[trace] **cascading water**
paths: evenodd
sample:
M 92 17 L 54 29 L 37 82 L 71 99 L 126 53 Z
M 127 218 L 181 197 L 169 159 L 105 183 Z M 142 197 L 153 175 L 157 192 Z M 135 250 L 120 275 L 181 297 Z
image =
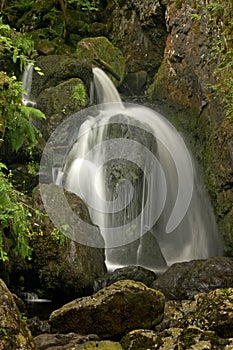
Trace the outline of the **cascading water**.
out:
M 106 251 L 106 264 L 109 269 L 120 266 L 131 265 L 140 265 L 153 269 L 163 269 L 174 262 L 205 258 L 222 253 L 221 243 L 208 197 L 196 171 L 193 167 L 193 162 L 183 140 L 176 130 L 164 117 L 152 110 L 141 106 L 123 104 L 117 91 L 112 82 L 103 71 L 98 68 L 93 69 L 94 81 L 98 103 L 105 103 L 98 106 L 98 112 L 96 116 L 91 116 L 80 126 L 77 139 L 66 158 L 64 166 L 56 178 L 56 183 L 75 193 L 81 197 L 87 205 L 93 222 L 99 226 L 105 241 Z
M 35 101 L 31 100 L 30 99 L 31 88 L 32 82 L 33 71 L 34 67 L 32 63 L 28 64 L 23 74 L 22 80 L 24 93 L 23 92 L 22 101 L 23 105 L 33 107 L 36 105 Z

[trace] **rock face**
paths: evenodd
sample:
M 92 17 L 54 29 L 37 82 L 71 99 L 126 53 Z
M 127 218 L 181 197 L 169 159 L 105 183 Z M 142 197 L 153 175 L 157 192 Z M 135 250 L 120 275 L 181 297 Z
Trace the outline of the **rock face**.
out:
M 80 244 L 70 239 L 56 229 L 48 217 L 41 217 L 35 219 L 40 226 L 41 232 L 32 239 L 33 255 L 32 259 L 33 271 L 29 271 L 29 281 L 38 278 L 44 292 L 43 298 L 46 296 L 53 299 L 62 298 L 69 299 L 92 292 L 94 280 L 106 273 L 104 250 Z M 81 199 L 75 195 L 67 192 L 67 199 L 70 205 L 72 211 L 74 211 L 80 219 L 90 224 L 91 222 L 88 211 Z M 34 200 L 34 208 L 44 212 L 44 208 L 38 187 L 34 192 L 33 196 Z M 52 197 L 56 190 L 56 186 L 52 184 L 46 186 L 41 184 L 39 189 L 44 191 L 48 197 Z M 78 235 L 79 229 L 77 222 L 76 229 Z M 98 239 L 103 240 L 99 232 Z
M 178 263 L 173 265 L 162 275 L 152 283 L 151 287 L 162 291 L 167 299 L 174 299 L 179 300 L 186 299 L 200 292 L 208 292 L 217 288 L 227 288 L 233 286 L 233 259 L 225 257 L 215 257 L 205 260 L 196 260 L 188 262 Z
M 150 89 L 151 100 L 165 115 L 171 119 L 178 128 L 188 136 L 196 156 L 204 170 L 206 184 L 217 216 L 218 226 L 225 242 L 225 252 L 232 257 L 233 249 L 232 233 L 233 209 L 232 205 L 233 199 L 232 185 L 233 181 L 232 142 L 233 131 L 232 116 L 232 109 L 226 119 L 226 105 L 223 101 L 225 97 L 217 98 L 215 92 L 210 88 L 221 80 L 219 75 L 213 74 L 221 58 L 220 49 L 216 44 L 217 38 L 224 37 L 223 32 L 227 27 L 228 19 L 221 18 L 221 25 L 219 19 L 223 14 L 211 12 L 210 2 L 202 1 L 197 4 L 191 0 L 185 1 L 164 1 L 166 8 L 166 21 L 168 32 L 163 62 L 155 76 L 153 84 Z M 232 12 L 232 7 L 225 16 Z M 224 0 L 222 4 L 224 10 Z M 224 46 L 223 41 L 220 45 Z
M 22 320 L 21 316 L 17 307 L 15 303 L 12 295 L 5 284 L 1 279 L 0 281 L 0 349 L 7 350 L 17 350 L 21 349 L 28 350 L 36 350 L 36 347 L 34 343 L 30 332 L 24 320 Z
M 110 31 L 109 35 L 111 39 L 113 39 L 120 48 L 126 58 L 126 78 L 132 92 L 143 93 L 143 79 L 146 86 L 145 81 L 150 80 L 158 68 L 162 60 L 167 33 L 166 31 L 165 18 L 164 12 L 165 8 L 160 1 L 148 1 L 138 0 L 136 1 L 128 0 L 126 1 L 108 1 L 107 13 L 108 15 L 108 26 Z M 141 83 L 138 84 L 139 74 Z M 144 74 L 146 74 L 141 81 L 141 79 Z M 142 89 L 139 88 L 141 84 Z
M 163 317 L 164 297 L 162 293 L 148 288 L 142 283 L 128 280 L 115 282 L 110 286 L 97 292 L 93 296 L 77 299 L 65 305 L 61 308 L 53 312 L 50 317 L 50 323 L 53 331 L 66 333 L 71 331 L 83 334 L 95 333 L 102 338 L 114 338 L 119 337 L 136 328 L 153 328 L 156 324 L 160 323 Z

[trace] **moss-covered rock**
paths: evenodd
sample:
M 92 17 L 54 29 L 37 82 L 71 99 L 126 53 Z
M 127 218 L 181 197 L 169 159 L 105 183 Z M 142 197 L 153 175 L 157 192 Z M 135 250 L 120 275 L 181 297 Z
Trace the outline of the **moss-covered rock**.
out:
M 36 225 L 40 227 L 40 231 L 31 239 L 31 245 L 33 249 L 33 253 L 31 267 L 25 277 L 29 290 L 36 289 L 40 289 L 43 297 L 54 299 L 69 300 L 75 297 L 91 293 L 93 289 L 94 280 L 106 273 L 106 269 L 104 261 L 105 258 L 103 249 L 94 248 L 89 246 L 85 246 L 67 237 L 55 227 L 48 217 L 43 215 L 35 218 Z M 91 225 L 90 217 L 87 208 L 80 198 L 73 194 L 66 192 L 66 199 L 69 203 L 71 211 L 75 212 L 79 219 Z M 44 212 L 44 207 L 38 187 L 33 193 L 33 205 L 35 209 Z M 56 193 L 56 185 L 45 185 L 40 184 L 40 191 L 51 199 Z M 76 221 L 76 238 L 80 234 L 81 229 Z M 60 219 L 66 221 L 64 209 L 59 215 Z M 99 235 L 95 238 L 100 240 L 103 247 L 102 237 L 97 229 Z M 50 203 L 46 203 L 47 207 L 52 205 L 52 200 Z
M 96 37 L 94 38 L 87 38 L 83 39 L 77 44 L 76 55 L 80 60 L 86 60 L 90 64 L 94 65 L 99 66 L 104 69 L 109 73 L 110 73 L 110 77 L 117 86 L 123 81 L 125 70 L 125 64 L 123 55 L 121 51 L 116 47 L 105 37 Z M 116 79 L 110 72 L 114 72 L 119 79 Z
M 85 86 L 83 82 L 78 78 L 72 78 L 68 80 L 60 83 L 54 87 L 47 88 L 41 92 L 37 99 L 37 105 L 40 109 L 46 116 L 46 120 L 41 122 L 37 124 L 45 140 L 47 140 L 52 133 L 62 122 L 65 118 L 79 111 L 86 106 L 88 102 L 88 98 Z
M 53 331 L 57 331 L 65 333 L 72 331 L 82 334 L 94 333 L 98 335 L 102 338 L 111 338 L 119 337 L 136 328 L 145 328 L 150 329 L 163 320 L 164 297 L 162 293 L 151 289 L 147 287 L 142 283 L 129 280 L 114 282 L 112 285 L 101 290 L 92 296 L 74 300 L 61 308 L 53 312 L 50 317 L 50 323 Z
M 15 350 L 21 349 L 30 350 L 36 350 L 36 347 L 34 343 L 30 332 L 25 322 L 22 318 L 18 309 L 15 303 L 13 296 L 8 289 L 4 282 L 0 280 L 0 349 Z

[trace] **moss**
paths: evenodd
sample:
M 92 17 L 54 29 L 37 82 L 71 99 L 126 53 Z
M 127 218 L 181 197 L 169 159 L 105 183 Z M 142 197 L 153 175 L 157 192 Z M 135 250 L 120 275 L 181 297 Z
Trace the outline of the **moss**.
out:
M 72 97 L 76 100 L 78 106 L 81 107 L 85 107 L 87 104 L 87 99 L 86 92 L 84 84 L 80 82 L 80 83 L 73 87 L 72 93 Z
M 76 54 L 79 59 L 84 59 L 89 63 L 93 65 L 97 65 L 101 66 L 101 63 L 98 62 L 98 60 L 103 61 L 110 65 L 112 70 L 119 76 L 120 80 L 121 81 L 117 81 L 111 74 L 110 77 L 117 86 L 122 82 L 124 77 L 125 63 L 123 55 L 121 51 L 117 48 L 105 37 L 96 37 L 94 38 L 87 38 L 80 41 L 77 46 Z M 105 67 L 100 67 L 103 68 Z

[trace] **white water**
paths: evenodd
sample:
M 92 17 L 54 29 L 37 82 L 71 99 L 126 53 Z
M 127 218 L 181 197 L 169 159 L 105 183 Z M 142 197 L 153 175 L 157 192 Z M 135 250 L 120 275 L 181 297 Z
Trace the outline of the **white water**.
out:
M 82 124 L 79 130 L 78 140 L 74 145 L 68 156 L 64 169 L 63 180 L 60 172 L 58 184 L 64 183 L 64 187 L 80 196 L 87 204 L 93 222 L 99 226 L 107 247 L 113 247 L 113 249 L 106 249 L 107 265 L 109 269 L 115 267 L 131 264 L 140 265 L 154 269 L 162 269 L 175 262 L 203 258 L 221 254 L 222 250 L 212 209 L 206 192 L 192 164 L 191 158 L 183 140 L 172 125 L 159 114 L 149 109 L 139 106 L 131 105 L 124 107 L 117 91 L 111 81 L 101 69 L 93 68 L 94 81 L 98 103 L 108 103 L 100 108 L 99 115 L 95 118 L 91 117 Z M 123 115 L 130 125 L 138 125 L 151 132 L 157 141 L 156 158 L 158 162 L 154 161 L 153 155 L 147 154 L 144 146 L 138 149 L 138 143 L 134 142 L 128 145 L 128 136 L 123 135 L 113 140 L 108 140 L 108 130 L 115 113 Z M 126 182 L 122 181 L 116 185 L 114 194 L 107 184 L 107 172 L 103 164 L 112 158 L 127 159 L 135 162 L 141 166 L 145 175 L 142 182 L 134 188 Z M 152 234 L 149 240 L 144 239 L 144 235 L 149 229 Z M 153 263 L 148 256 L 148 248 L 153 254 Z M 113 120 L 120 125 L 122 117 Z M 153 247 L 143 247 L 146 242 Z M 131 243 L 138 238 L 138 244 Z M 136 199 L 132 202 L 133 192 Z M 135 255 L 136 259 L 132 260 L 131 256 Z M 137 215 L 140 207 L 141 213 Z
M 23 90 L 24 92 L 22 98 L 22 102 L 24 106 L 28 106 L 33 107 L 36 105 L 36 102 L 32 100 L 30 100 L 31 87 L 32 83 L 33 69 L 34 67 L 32 63 L 28 64 L 23 74 L 22 82 L 23 84 Z
M 49 299 L 45 299 L 39 298 L 37 294 L 35 293 L 31 293 L 28 292 L 24 293 L 24 298 L 25 296 L 24 300 L 28 303 L 49 303 L 52 301 Z

